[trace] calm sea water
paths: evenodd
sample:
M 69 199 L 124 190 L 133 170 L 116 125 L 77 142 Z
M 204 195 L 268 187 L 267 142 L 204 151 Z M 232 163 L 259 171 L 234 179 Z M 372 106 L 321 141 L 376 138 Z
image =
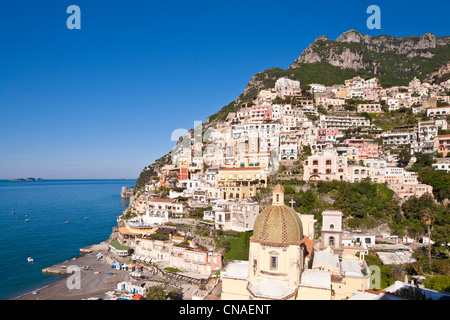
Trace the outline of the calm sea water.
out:
M 136 180 L 48 180 L 40 182 L 11 182 L 0 179 L 0 299 L 10 299 L 60 280 L 62 276 L 43 274 L 42 269 L 78 256 L 80 248 L 99 243 L 109 238 L 112 229 L 116 224 L 116 218 L 125 210 L 125 202 L 120 198 L 121 186 L 135 186 Z M 27 263 L 27 257 L 34 257 L 34 263 Z

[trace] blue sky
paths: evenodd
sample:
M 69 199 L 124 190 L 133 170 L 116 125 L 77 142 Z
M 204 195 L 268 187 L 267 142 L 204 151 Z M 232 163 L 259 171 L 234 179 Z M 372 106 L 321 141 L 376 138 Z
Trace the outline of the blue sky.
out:
M 209 0 L 175 1 L 55 0 L 25 1 L 0 1 L 0 179 L 27 177 L 41 177 L 49 179 L 80 178 L 136 178 L 143 168 L 172 149 L 174 143 L 170 141 L 171 133 L 178 128 L 191 129 L 196 120 L 202 121 L 237 97 L 254 74 L 272 67 L 287 68 L 316 37 L 326 35 L 332 40 L 351 28 L 370 35 L 387 34 L 400 37 L 434 32 L 438 37 L 450 35 L 448 19 L 449 3 L 441 1 L 365 1 L 329 2 L 298 1 Z M 70 30 L 66 27 L 67 7 L 73 4 L 81 8 L 81 30 Z M 381 8 L 381 30 L 368 30 L 366 8 L 373 3 Z

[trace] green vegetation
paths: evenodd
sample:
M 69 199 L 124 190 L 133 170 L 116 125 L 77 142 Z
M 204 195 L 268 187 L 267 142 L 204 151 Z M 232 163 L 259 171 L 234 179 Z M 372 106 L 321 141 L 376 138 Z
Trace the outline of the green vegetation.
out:
M 424 280 L 423 283 L 426 287 L 434 290 L 441 291 L 450 292 L 450 277 L 448 276 L 434 276 L 436 277 L 431 277 Z
M 426 297 L 425 293 L 418 287 L 413 287 L 411 286 L 407 288 L 402 288 L 396 291 L 394 294 L 399 295 L 399 296 L 414 300 L 427 300 Z
M 413 197 L 402 204 L 401 208 L 402 214 L 392 223 L 391 227 L 400 235 L 406 231 L 409 236 L 414 238 L 418 238 L 427 234 L 427 227 L 426 222 L 431 220 L 431 239 L 436 242 L 437 245 L 450 243 L 450 215 L 448 214 L 450 211 L 450 204 L 436 204 L 432 197 L 428 195 L 417 198 Z
M 224 259 L 229 260 L 248 260 L 250 238 L 254 232 L 250 232 L 225 232 L 222 237 L 216 238 L 216 246 L 221 249 L 224 253 Z
M 138 190 L 144 188 L 146 184 L 147 184 L 153 179 L 158 177 L 157 174 L 154 170 L 153 165 L 150 165 L 142 171 L 137 179 L 135 188 Z
M 127 250 L 130 248 L 127 246 L 121 245 L 117 239 L 115 239 L 111 241 L 110 244 L 113 247 L 117 250 Z
M 291 184 L 290 181 L 283 181 L 285 192 L 285 204 L 291 207 L 291 200 L 295 200 L 294 209 L 298 212 L 305 214 L 313 214 L 320 224 L 322 211 L 329 209 L 335 209 L 343 212 L 344 224 L 349 228 L 373 228 L 386 222 L 393 232 L 400 236 L 408 235 L 409 237 L 417 239 L 427 234 L 427 228 L 426 221 L 431 219 L 432 223 L 431 237 L 434 242 L 441 244 L 450 243 L 450 205 L 436 203 L 432 197 L 425 195 L 420 198 L 413 197 L 406 201 L 400 206 L 398 202 L 394 197 L 394 191 L 390 189 L 384 184 L 377 184 L 364 180 L 359 183 L 353 183 L 337 181 L 311 183 L 310 188 L 306 190 L 295 191 L 295 184 Z M 448 181 L 445 185 L 448 189 Z
M 229 113 L 236 112 L 239 108 L 239 106 L 234 102 L 236 101 L 233 101 L 231 102 L 216 113 L 212 115 L 208 118 L 210 122 L 213 121 L 217 120 L 224 121 L 228 115 Z
M 433 186 L 433 193 L 436 199 L 440 201 L 450 198 L 450 173 L 444 170 L 437 170 L 431 167 L 427 166 L 423 166 L 419 171 L 418 169 L 418 175 L 420 182 Z
M 180 300 L 182 299 L 182 295 L 180 291 L 176 289 L 169 286 L 169 285 L 165 283 L 160 285 L 150 287 L 147 289 L 146 300 Z
M 372 183 L 365 180 L 359 183 L 353 183 L 337 181 L 326 182 L 320 181 L 313 185 L 311 189 L 306 191 L 304 196 L 300 199 L 299 209 L 308 213 L 321 212 L 325 209 L 331 208 L 341 210 L 349 228 L 364 227 L 373 227 L 377 225 L 390 220 L 398 214 L 399 209 L 397 204 L 393 198 L 394 192 L 385 185 Z M 334 202 L 326 204 L 318 200 L 320 196 L 327 196 Z
M 427 154 L 415 153 L 416 161 L 411 167 L 412 171 L 417 172 L 419 172 L 422 168 L 427 167 L 431 167 L 433 163 L 435 163 L 436 162 L 431 155 Z
M 174 273 L 182 272 L 182 271 L 176 268 L 169 267 L 165 267 L 167 268 L 164 268 L 164 270 Z
M 369 254 L 370 255 L 365 255 L 365 260 L 368 266 L 374 265 L 379 267 L 380 269 L 380 288 L 381 290 L 386 288 L 390 286 L 395 283 L 393 282 L 396 280 L 402 280 L 400 279 L 394 279 L 394 266 L 389 266 L 383 265 L 379 257 L 375 255 Z

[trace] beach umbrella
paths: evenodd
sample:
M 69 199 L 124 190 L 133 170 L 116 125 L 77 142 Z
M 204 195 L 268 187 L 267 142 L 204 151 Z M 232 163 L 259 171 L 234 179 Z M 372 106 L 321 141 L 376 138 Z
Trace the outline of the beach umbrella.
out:
M 133 300 L 141 300 L 143 297 L 143 295 L 135 295 L 134 297 L 133 295 Z

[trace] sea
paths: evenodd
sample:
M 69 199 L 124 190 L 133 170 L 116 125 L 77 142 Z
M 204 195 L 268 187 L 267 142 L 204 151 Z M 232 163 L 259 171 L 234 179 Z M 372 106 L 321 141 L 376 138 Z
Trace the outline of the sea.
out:
M 0 180 L 0 300 L 8 300 L 49 285 L 62 279 L 63 276 L 46 274 L 42 273 L 42 269 L 71 259 L 80 255 L 80 249 L 91 245 L 100 243 L 108 239 L 113 229 L 117 224 L 116 218 L 124 212 L 127 203 L 120 195 L 123 186 L 131 187 L 135 185 L 136 180 L 49 180 L 30 182 Z M 34 262 L 28 262 L 27 257 L 32 257 Z

